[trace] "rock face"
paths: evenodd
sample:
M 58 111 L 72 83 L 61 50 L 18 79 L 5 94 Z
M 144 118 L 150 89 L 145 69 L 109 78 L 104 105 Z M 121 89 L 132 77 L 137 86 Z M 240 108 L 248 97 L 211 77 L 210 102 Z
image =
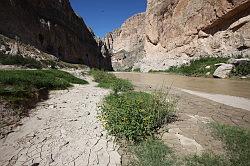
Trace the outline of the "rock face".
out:
M 136 62 L 144 57 L 145 53 L 144 48 L 145 39 L 144 37 L 145 29 L 144 31 L 145 24 L 144 19 L 145 21 L 145 13 L 142 13 L 135 15 L 127 20 L 122 26 L 120 29 L 118 29 L 111 33 L 107 34 L 107 35 L 104 40 L 107 47 L 113 55 L 112 58 L 112 65 L 115 71 L 116 70 L 125 70 L 133 67 Z
M 13 38 L 34 46 L 38 49 L 55 56 L 65 61 L 73 63 L 82 63 L 92 67 L 100 67 L 111 68 L 111 66 L 108 58 L 103 57 L 96 42 L 91 33 L 85 24 L 82 18 L 78 17 L 74 12 L 68 0 L 55 0 L 51 1 L 47 0 L 6 0 L 0 0 L 0 33 L 8 37 Z
M 137 22 L 137 18 L 133 17 L 129 19 L 130 24 L 126 23 L 120 29 L 112 33 L 112 38 L 113 51 L 117 53 L 117 48 L 127 50 L 127 46 L 122 46 L 127 43 L 130 43 L 129 49 L 132 53 L 136 49 L 139 42 L 135 43 L 134 37 L 141 39 L 143 45 L 140 53 L 144 55 L 135 61 L 133 67 L 140 67 L 142 71 L 157 70 L 163 70 L 173 66 L 180 65 L 188 62 L 192 59 L 202 56 L 248 56 L 250 52 L 250 0 L 148 0 L 147 9 L 141 18 L 139 25 Z M 120 32 L 127 32 L 127 29 L 137 29 L 136 32 L 139 32 L 139 37 L 135 36 L 130 39 L 125 35 L 120 35 Z M 121 65 L 126 64 L 127 59 L 123 56 L 124 59 L 120 61 Z M 117 36 L 118 33 L 118 38 L 113 36 Z

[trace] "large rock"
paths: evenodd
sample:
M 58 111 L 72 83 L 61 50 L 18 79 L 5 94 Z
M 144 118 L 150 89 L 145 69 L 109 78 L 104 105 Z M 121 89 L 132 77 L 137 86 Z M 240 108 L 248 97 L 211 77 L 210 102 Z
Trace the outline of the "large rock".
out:
M 147 7 L 144 18 L 140 20 L 140 24 L 128 24 L 127 29 L 136 29 L 137 32 L 140 32 L 140 36 L 143 40 L 143 49 L 141 49 L 144 54 L 140 59 L 136 61 L 134 65 L 139 66 L 142 71 L 157 70 L 163 70 L 168 68 L 171 66 L 179 65 L 186 63 L 195 58 L 203 56 L 239 56 L 237 55 L 250 56 L 250 0 L 167 0 L 148 0 Z M 128 47 L 133 50 L 137 48 L 137 45 L 132 33 L 132 37 L 128 38 L 127 36 L 119 35 L 119 41 L 116 37 L 112 41 L 113 45 L 119 45 L 119 50 L 126 50 L 128 46 L 125 43 L 134 43 Z M 115 51 L 117 51 L 117 47 L 110 47 Z M 133 17 L 128 20 L 137 20 Z M 119 32 L 125 28 L 122 26 Z M 123 61 L 126 61 L 126 57 Z
M 232 58 L 228 60 L 229 65 L 230 64 L 237 65 L 245 64 L 249 62 L 250 62 L 250 59 L 248 58 L 242 58 L 238 59 Z
M 82 18 L 76 15 L 71 7 L 69 0 L 4 0 L 0 0 L 0 33 L 11 38 L 19 40 L 27 44 L 32 45 L 45 52 L 53 55 L 65 61 L 75 63 L 82 63 L 92 67 L 101 67 L 110 68 L 111 66 L 109 60 L 102 56 L 101 52 L 93 36 L 85 24 Z
M 215 70 L 215 71 L 213 75 L 214 77 L 219 78 L 228 78 L 230 74 L 234 67 L 234 65 L 230 64 L 224 64 L 220 66 Z
M 143 58 L 145 53 L 144 48 L 144 37 L 145 17 L 145 13 L 141 13 L 135 15 L 130 18 L 122 25 L 120 29 L 118 29 L 113 32 L 107 34 L 104 40 L 108 48 L 112 54 L 112 63 L 114 70 L 125 70 L 129 68 L 132 68 L 137 61 L 138 63 L 138 60 Z

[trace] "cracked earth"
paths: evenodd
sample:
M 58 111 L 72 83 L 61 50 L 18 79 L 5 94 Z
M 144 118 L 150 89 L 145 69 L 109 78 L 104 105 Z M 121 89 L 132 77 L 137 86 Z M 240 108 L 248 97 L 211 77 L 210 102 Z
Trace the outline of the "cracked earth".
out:
M 178 119 L 174 123 L 164 125 L 157 133 L 157 137 L 174 150 L 178 156 L 184 156 L 196 154 L 200 155 L 204 152 L 212 152 L 219 155 L 225 153 L 225 149 L 223 147 L 223 143 L 215 138 L 209 125 L 212 122 L 216 122 L 229 125 L 238 126 L 248 129 L 250 129 L 250 113 L 249 108 L 250 104 L 249 95 L 250 90 L 246 87 L 244 91 L 235 91 L 239 94 L 243 93 L 246 98 L 227 95 L 222 95 L 199 92 L 172 87 L 171 77 L 167 75 L 148 74 L 146 75 L 140 73 L 138 74 L 128 73 L 122 74 L 117 73 L 117 77 L 128 79 L 132 81 L 138 91 L 153 91 L 157 89 L 165 90 L 169 91 L 169 89 L 166 85 L 171 86 L 169 94 L 178 99 L 177 113 Z M 193 87 L 189 84 L 193 84 L 199 87 L 194 78 L 185 77 L 185 79 L 181 79 L 181 85 L 187 84 L 187 87 Z M 243 85 L 237 82 L 233 87 L 241 86 Z M 128 156 L 122 156 L 122 160 L 130 157 Z M 198 78 L 198 83 L 200 83 L 200 78 Z M 210 79 L 205 81 L 214 81 Z M 160 77 L 166 78 L 164 80 Z M 215 85 L 218 86 L 219 82 Z M 178 79 L 180 79 L 177 75 Z M 206 85 L 210 85 L 211 83 Z
M 178 155 L 183 156 L 195 154 L 200 155 L 204 152 L 212 152 L 219 155 L 225 153 L 222 142 L 214 138 L 209 123 L 213 122 L 217 122 L 223 124 L 238 126 L 249 129 L 250 127 L 250 111 L 225 105 L 211 100 L 176 90 L 172 93 L 179 98 L 177 114 L 178 116 L 178 120 L 170 124 L 164 126 L 159 132 L 159 136 L 168 146 L 172 148 L 176 151 Z
M 97 87 L 95 83 L 88 79 L 90 84 L 86 85 L 74 85 L 74 87 L 67 90 L 55 91 L 51 91 L 49 100 L 40 103 L 31 113 L 30 117 L 22 119 L 22 126 L 17 127 L 14 132 L 9 134 L 6 138 L 0 140 L 0 165 L 7 166 L 49 166 L 60 166 L 64 165 L 71 166 L 79 165 L 84 166 L 92 165 L 111 166 L 120 165 L 120 155 L 117 153 L 119 146 L 114 143 L 114 138 L 107 135 L 101 124 L 98 120 L 98 106 L 105 95 L 109 94 L 109 90 L 105 90 Z

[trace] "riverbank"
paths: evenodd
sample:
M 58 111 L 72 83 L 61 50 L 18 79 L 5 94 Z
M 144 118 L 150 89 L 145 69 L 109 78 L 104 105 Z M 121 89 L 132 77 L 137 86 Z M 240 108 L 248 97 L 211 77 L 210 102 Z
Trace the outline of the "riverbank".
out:
M 235 126 L 249 130 L 250 128 L 250 112 L 246 109 L 237 108 L 222 103 L 216 102 L 217 98 L 212 95 L 206 96 L 204 96 L 205 92 L 197 92 L 184 90 L 176 87 L 179 86 L 199 88 L 202 88 L 202 82 L 213 81 L 213 79 L 191 78 L 181 76 L 181 78 L 177 78 L 167 74 L 162 75 L 160 74 L 145 74 L 145 78 L 142 73 L 114 73 L 120 78 L 125 78 L 132 81 L 137 91 L 155 91 L 155 89 L 159 89 L 169 91 L 169 94 L 178 99 L 177 114 L 178 120 L 173 122 L 174 123 L 164 125 L 157 133 L 157 137 L 165 143 L 169 147 L 174 150 L 175 154 L 180 157 L 181 156 L 204 155 L 202 154 L 210 153 L 221 156 L 225 156 L 225 148 L 224 142 L 215 138 L 210 123 L 217 123 L 231 126 Z M 217 88 L 220 93 L 226 92 L 227 93 L 241 94 L 236 90 L 243 91 L 243 96 L 248 97 L 248 88 L 244 89 L 244 85 L 246 82 L 237 85 L 234 79 L 231 85 L 226 79 L 226 83 L 219 84 L 219 87 L 212 88 L 211 87 L 211 82 L 209 84 L 205 84 L 205 89 L 202 91 L 209 91 L 210 88 L 214 92 Z M 231 91 L 227 92 L 219 88 L 220 86 L 226 88 L 225 84 L 229 86 L 234 86 L 235 88 Z M 237 102 L 233 96 L 230 104 Z M 219 97 L 228 102 L 223 94 Z M 171 79 L 179 80 L 174 84 Z M 129 156 L 123 156 L 124 159 L 129 158 Z M 248 146 L 247 141 L 244 145 Z M 242 89 L 236 89 L 242 86 Z M 211 96 L 215 100 L 211 100 Z M 244 100 L 248 100 L 248 98 L 244 98 Z M 238 102 L 241 102 L 240 98 Z M 168 76 L 170 76 L 168 80 Z
M 91 78 L 87 76 L 83 77 L 81 72 L 72 71 L 75 75 L 88 81 L 89 85 L 75 85 L 67 90 L 54 91 L 50 92 L 49 99 L 43 102 L 39 103 L 37 107 L 31 111 L 30 117 L 22 119 L 19 127 L 15 128 L 13 132 L 9 134 L 6 138 L 0 140 L 0 152 L 1 150 L 0 163 L 3 165 L 120 165 L 120 156 L 117 151 L 118 147 L 114 142 L 114 138 L 107 135 L 101 124 L 97 118 L 98 108 L 99 104 L 102 100 L 109 92 L 109 90 L 96 87 L 97 84 L 91 81 Z

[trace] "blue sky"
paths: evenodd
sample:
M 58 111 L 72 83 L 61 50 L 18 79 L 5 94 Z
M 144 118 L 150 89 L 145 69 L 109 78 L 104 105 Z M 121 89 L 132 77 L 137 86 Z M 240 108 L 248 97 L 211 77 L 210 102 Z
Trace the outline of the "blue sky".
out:
M 146 0 L 70 0 L 72 6 L 74 10 L 78 15 L 82 16 L 87 26 L 91 27 L 97 36 L 102 37 L 108 32 L 110 32 L 115 29 L 120 27 L 123 22 L 128 18 L 133 15 L 137 13 L 144 12 L 146 9 Z

